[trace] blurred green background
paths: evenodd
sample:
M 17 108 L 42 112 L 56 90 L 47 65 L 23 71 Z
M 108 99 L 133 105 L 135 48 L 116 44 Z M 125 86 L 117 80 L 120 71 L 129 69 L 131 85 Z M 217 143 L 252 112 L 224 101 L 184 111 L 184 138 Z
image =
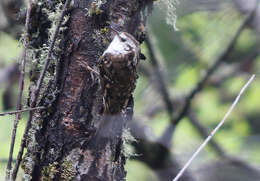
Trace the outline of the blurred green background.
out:
M 196 84 L 205 71 L 226 48 L 228 44 L 245 17 L 237 8 L 232 1 L 209 1 L 203 4 L 196 4 L 192 6 L 188 1 L 182 1 L 176 5 L 177 25 L 180 31 L 174 31 L 174 28 L 166 23 L 167 15 L 167 4 L 160 1 L 154 6 L 153 13 L 148 19 L 147 29 L 150 36 L 170 93 L 171 98 L 178 98 L 188 93 Z M 224 149 L 229 154 L 243 160 L 257 169 L 260 168 L 260 76 L 260 56 L 258 55 L 248 64 L 244 65 L 243 62 L 247 61 L 252 54 L 259 51 L 259 41 L 260 33 L 251 25 L 243 31 L 229 57 L 213 76 L 217 77 L 226 74 L 235 66 L 242 65 L 234 73 L 216 84 L 210 84 L 193 99 L 192 108 L 203 125 L 211 131 L 224 116 L 236 96 L 251 74 L 256 74 L 256 78 L 245 93 L 221 130 L 216 134 L 215 139 Z M 153 106 L 163 106 L 162 99 L 154 87 L 152 80 L 141 72 L 135 92 L 135 116 L 142 117 L 143 123 L 151 127 L 152 131 L 159 137 L 167 126 L 170 121 L 165 109 L 160 110 L 157 114 L 151 117 L 147 116 L 146 112 Z M 203 142 L 196 129 L 184 118 L 177 127 L 172 141 L 173 145 L 171 151 L 180 162 L 184 163 L 195 150 Z M 7 67 L 18 61 L 22 48 L 20 43 L 7 33 L 0 32 L 0 74 Z M 1 116 L 0 121 L 0 180 L 4 179 L 5 171 L 9 150 L 14 116 Z M 138 180 L 143 181 L 147 180 L 152 181 L 157 179 L 153 171 L 141 162 L 129 159 L 126 166 L 128 172 L 126 180 L 133 181 Z M 191 166 L 192 173 L 199 176 L 206 164 L 208 164 L 218 160 L 213 150 L 207 147 Z M 25 124 L 28 113 L 24 113 L 18 128 L 14 154 L 16 158 Z M 8 111 L 3 109 L 2 95 L 6 85 L 3 80 L 0 84 L 0 112 Z M 146 45 L 142 44 L 142 51 L 148 58 L 141 65 L 151 69 Z M 9 110 L 14 110 L 18 91 L 18 82 L 13 87 L 13 107 Z M 29 81 L 26 80 L 24 104 L 26 104 L 26 98 Z

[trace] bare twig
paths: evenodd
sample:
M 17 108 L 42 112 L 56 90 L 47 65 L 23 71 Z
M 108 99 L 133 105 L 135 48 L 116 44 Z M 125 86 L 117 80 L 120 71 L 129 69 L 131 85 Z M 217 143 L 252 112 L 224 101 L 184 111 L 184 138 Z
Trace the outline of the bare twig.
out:
M 178 181 L 179 179 L 192 162 L 200 152 L 207 144 L 221 127 L 224 123 L 234 108 L 238 102 L 241 96 L 246 89 L 253 80 L 255 76 L 256 75 L 252 75 L 251 77 L 244 86 L 243 86 L 235 100 L 231 106 L 228 111 L 224 116 L 223 118 L 220 122 L 216 127 L 205 140 L 199 147 L 187 162 L 177 175 L 173 180 L 174 181 Z
M 57 24 L 49 47 L 47 56 L 45 60 L 45 65 L 44 63 L 43 69 L 37 82 L 36 88 L 35 89 L 33 93 L 33 98 L 30 107 L 33 108 L 36 106 L 38 97 L 39 97 L 39 93 L 43 82 L 43 80 L 49 64 L 51 55 L 57 38 L 59 30 L 61 25 L 66 11 L 71 1 L 72 0 L 66 0 L 63 9 L 61 13 L 61 15 Z M 28 132 L 30 128 L 33 115 L 33 114 L 34 113 L 30 112 L 29 116 L 24 133 L 21 143 L 21 144 L 17 158 L 17 161 L 12 174 L 12 180 L 15 180 L 16 178 L 19 167 L 22 157 L 25 145 Z
M 24 86 L 25 64 L 26 66 L 26 56 L 29 39 L 29 28 L 31 9 L 31 0 L 28 0 L 27 5 L 26 23 L 25 26 L 25 33 L 23 45 L 24 46 L 22 55 L 21 60 L 21 68 L 20 81 L 19 83 L 20 87 L 18 99 L 17 103 L 16 110 L 21 110 L 22 106 L 22 98 Z M 12 164 L 13 152 L 15 143 L 16 133 L 17 128 L 20 118 L 20 114 L 18 113 L 15 118 L 13 127 L 12 136 L 9 154 L 9 157 L 6 170 L 6 176 L 5 180 L 9 180 L 10 178 L 10 173 L 12 168 Z
M 2 116 L 16 114 L 25 112 L 38 110 L 45 109 L 45 107 L 36 107 L 34 108 L 26 108 L 21 110 L 13 111 L 8 112 L 0 113 L 0 116 Z
M 208 137 L 209 133 L 209 131 L 201 124 L 196 115 L 193 111 L 190 110 L 188 114 L 189 121 L 190 121 L 193 126 L 197 129 L 200 135 L 203 139 L 206 139 Z M 226 158 L 227 155 L 226 154 L 222 147 L 213 139 L 212 139 L 210 143 L 209 141 L 209 144 L 214 151 L 215 151 L 218 156 L 222 158 Z

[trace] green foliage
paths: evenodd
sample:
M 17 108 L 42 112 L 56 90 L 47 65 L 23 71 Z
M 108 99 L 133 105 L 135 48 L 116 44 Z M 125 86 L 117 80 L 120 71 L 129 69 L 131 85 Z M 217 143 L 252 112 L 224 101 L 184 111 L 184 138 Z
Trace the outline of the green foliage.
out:
M 200 76 L 198 68 L 188 67 L 187 68 L 183 70 L 181 74 L 180 74 L 176 80 L 175 85 L 176 88 L 181 91 L 185 91 L 188 92 L 192 87 L 193 89 L 194 85 L 198 82 L 199 74 Z
M 0 180 L 4 180 L 6 166 L 9 153 L 11 139 L 11 135 L 13 126 L 13 122 L 15 117 L 14 115 L 8 115 L 6 116 L 1 116 L 0 119 L 0 140 L 1 144 L 0 159 L 3 159 L 7 161 L 5 162 L 1 162 L 0 165 Z M 21 47 L 20 43 L 16 40 L 15 40 L 6 34 L 2 32 L 0 32 L 0 71 L 3 66 L 16 62 L 18 62 L 18 58 L 21 52 L 22 47 Z M 22 138 L 23 132 L 25 125 L 25 121 L 27 120 L 28 114 L 24 113 L 22 119 L 18 127 L 17 133 L 16 142 L 14 149 L 14 154 L 13 158 L 16 159 L 16 155 L 18 154 L 19 148 L 20 143 Z M 2 98 L 4 85 L 0 84 L 0 112 L 3 112 L 3 104 L 2 106 L 3 101 Z M 18 85 L 14 86 L 15 90 L 13 91 L 16 95 L 18 92 Z M 25 90 L 28 86 L 28 83 L 26 80 L 25 85 Z M 27 94 L 27 90 L 26 89 L 25 94 L 26 95 Z M 14 96 L 13 100 L 16 101 Z
M 149 28 L 152 32 L 156 56 L 160 58 L 159 62 L 166 79 L 171 98 L 182 96 L 190 91 L 197 83 L 204 72 L 225 49 L 244 17 L 237 12 L 232 6 L 226 4 L 219 11 L 203 11 L 191 13 L 182 17 L 178 17 L 178 27 L 180 31 L 176 32 L 173 29 L 176 23 L 176 19 L 175 8 L 179 8 L 175 1 L 166 0 L 163 2 L 169 6 L 167 12 L 155 6 L 152 16 L 149 17 Z M 260 104 L 259 100 L 260 82 L 258 78 L 260 67 L 260 57 L 259 57 L 252 66 L 249 73 L 237 74 L 228 78 L 216 86 L 210 86 L 203 90 L 192 102 L 192 108 L 200 121 L 204 126 L 211 130 L 219 123 L 251 72 L 255 72 L 257 75 L 253 83 L 245 93 L 223 127 L 217 134 L 215 138 L 218 143 L 229 153 L 242 158 L 246 158 L 248 162 L 260 165 L 260 155 L 259 136 L 251 134 L 253 129 L 255 134 L 259 134 L 259 129 L 254 125 L 252 120 L 258 121 L 260 116 L 259 111 Z M 161 97 L 155 89 L 154 80 L 141 75 L 138 80 L 137 87 L 134 94 L 135 102 L 135 116 L 141 115 L 144 124 L 148 124 L 158 137 L 162 134 L 169 123 L 169 118 L 164 107 L 153 117 L 146 117 L 144 113 L 151 107 L 163 105 Z M 202 141 L 202 139 L 195 128 L 190 124 L 187 118 L 184 118 L 177 127 L 172 141 L 173 145 L 172 150 L 180 161 L 192 153 Z M 229 59 L 224 61 L 229 65 L 243 61 L 244 57 L 255 51 L 255 49 L 259 44 L 259 39 L 252 29 L 246 29 L 238 40 L 234 50 Z M 12 39 L 4 33 L 0 33 L 0 66 L 10 63 L 16 57 L 18 57 L 21 50 L 18 41 Z M 154 173 L 142 163 L 130 159 L 126 165 L 128 173 L 126 179 L 130 181 L 137 180 L 156 180 Z M 8 156 L 11 137 L 11 132 L 14 116 L 6 116 L 0 118 L 0 137 L 1 145 L 0 158 L 7 158 Z M 42 61 L 46 58 L 48 45 L 44 45 L 40 50 L 42 55 L 38 57 L 30 50 L 28 54 L 28 59 L 37 65 L 40 70 L 42 63 L 39 64 L 38 58 Z M 55 13 L 45 10 L 52 22 L 49 40 L 53 35 L 54 29 L 61 11 L 61 5 L 58 5 Z M 132 147 L 129 147 L 129 142 L 134 141 L 128 131 L 124 133 L 124 153 L 127 157 L 134 154 Z M 198 159 L 198 163 L 196 166 L 216 158 L 212 150 L 207 148 Z M 15 155 L 17 154 L 24 127 L 27 114 L 23 114 L 23 119 L 19 125 L 17 141 L 15 147 Z M 107 1 L 95 0 L 91 10 L 89 16 L 97 15 L 103 11 L 99 8 Z M 73 174 L 72 165 L 68 160 L 61 165 L 64 169 L 64 178 L 72 178 Z M 50 172 L 54 172 L 58 163 L 54 163 L 44 170 L 45 174 L 51 177 Z M 149 58 L 146 47 L 143 43 L 142 47 L 142 51 L 149 59 L 141 63 L 150 68 Z M 105 36 L 108 30 L 106 27 L 95 32 L 94 36 Z M 0 163 L 0 181 L 4 175 L 5 163 Z M 55 46 L 55 52 L 59 51 L 60 38 Z M 0 89 L 0 101 L 1 103 L 3 89 Z M 67 27 L 63 26 L 60 33 L 64 32 Z M 66 17 L 63 23 L 65 25 L 69 17 Z M 166 18 L 170 26 L 165 23 Z M 221 74 L 225 70 L 219 70 Z M 0 102 L 0 111 L 2 106 Z
M 18 58 L 22 48 L 20 44 L 18 44 L 18 41 L 13 39 L 9 36 L 6 34 L 2 32 L 0 32 L 0 66 L 1 68 L 1 64 L 8 64 L 14 62 L 16 62 Z
M 188 15 L 179 20 L 179 25 L 182 30 L 182 38 L 184 43 L 196 54 L 200 61 L 207 63 L 213 61 L 212 58 L 218 56 L 226 47 L 237 28 L 241 22 L 239 14 L 231 8 L 226 8 L 228 9 L 218 12 L 209 14 L 206 12 L 200 12 L 193 14 Z
M 127 161 L 126 166 L 127 171 L 128 171 L 126 180 L 129 181 L 137 181 L 135 180 L 142 181 L 148 180 L 151 181 L 155 181 L 156 179 L 156 177 L 154 173 L 146 166 L 140 162 L 132 160 L 128 160 L 130 161 Z
M 14 115 L 10 116 L 0 117 L 0 140 L 1 144 L 0 159 L 7 159 L 9 155 L 10 144 L 11 140 L 11 136 L 13 125 Z M 20 145 L 23 133 L 23 131 L 25 127 L 25 121 L 26 121 L 28 116 L 24 114 L 23 118 L 18 126 L 16 141 L 16 143 L 14 149 L 14 155 L 13 157 L 15 160 L 19 150 L 19 145 Z M 0 165 L 0 180 L 4 180 L 5 172 L 7 161 L 5 162 L 1 162 Z M 2 103 L 1 97 L 0 100 Z M 0 95 L 2 95 L 1 93 L 0 91 Z M 4 110 L 2 109 L 0 108 L 0 110 Z

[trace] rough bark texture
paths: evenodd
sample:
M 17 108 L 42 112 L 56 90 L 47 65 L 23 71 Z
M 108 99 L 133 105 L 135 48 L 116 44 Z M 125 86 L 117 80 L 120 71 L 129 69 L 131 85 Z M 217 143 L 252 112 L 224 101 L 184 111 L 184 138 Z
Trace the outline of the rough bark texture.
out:
M 124 167 L 125 157 L 122 150 L 123 146 L 122 133 L 127 122 L 132 118 L 133 102 L 132 94 L 137 77 L 136 68 L 137 64 L 131 61 L 136 52 L 127 52 L 119 62 L 112 57 L 102 56 L 105 50 L 116 35 L 111 28 L 128 33 L 141 43 L 143 38 L 143 30 L 145 18 L 144 13 L 147 4 L 152 2 L 141 0 L 77 0 L 68 12 L 70 18 L 67 24 L 67 28 L 60 44 L 61 50 L 58 55 L 54 53 L 53 57 L 59 57 L 55 66 L 50 65 L 49 75 L 51 75 L 52 67 L 56 67 L 56 73 L 46 85 L 41 98 L 39 105 L 48 106 L 47 110 L 35 113 L 27 145 L 28 151 L 23 160 L 23 166 L 28 180 L 86 180 L 95 181 L 124 180 L 126 175 Z M 44 46 L 46 34 L 46 28 L 50 27 L 49 20 L 36 20 L 47 15 L 41 10 L 46 7 L 52 10 L 55 3 L 50 5 L 50 1 L 45 1 L 40 5 L 34 5 L 32 21 L 32 32 L 36 32 L 41 26 L 41 31 L 37 33 L 41 38 L 31 39 L 32 47 Z M 111 62 L 108 67 L 106 60 Z M 32 82 L 36 79 L 32 75 Z

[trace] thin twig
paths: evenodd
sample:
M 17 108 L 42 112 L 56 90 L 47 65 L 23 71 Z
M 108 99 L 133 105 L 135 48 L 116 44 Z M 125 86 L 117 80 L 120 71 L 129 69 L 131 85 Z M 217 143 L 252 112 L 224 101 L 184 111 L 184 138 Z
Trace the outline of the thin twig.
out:
M 44 107 L 36 107 L 32 108 L 27 108 L 20 110 L 7 112 L 1 113 L 0 112 L 0 116 L 2 116 L 16 114 L 25 112 L 38 110 L 45 109 L 47 108 Z
M 196 115 L 193 111 L 190 110 L 188 114 L 188 116 L 189 120 L 194 127 L 198 130 L 198 132 L 203 139 L 206 139 L 208 137 L 209 133 L 208 129 L 201 124 Z M 210 143 L 209 141 L 209 146 L 211 146 L 211 147 L 216 153 L 219 157 L 224 158 L 228 158 L 225 156 L 227 156 L 223 148 L 213 139 L 212 139 Z
M 39 93 L 43 82 L 43 80 L 49 64 L 51 55 L 57 38 L 58 33 L 64 17 L 66 11 L 71 1 L 72 0 L 66 0 L 58 22 L 55 29 L 53 36 L 51 40 L 51 43 L 49 47 L 48 52 L 43 69 L 37 82 L 37 85 L 33 93 L 34 96 L 33 97 L 30 107 L 33 108 L 36 106 L 38 97 L 39 97 Z M 21 143 L 17 158 L 17 161 L 14 168 L 12 175 L 12 180 L 15 180 L 16 178 L 19 167 L 22 157 L 24 150 L 25 145 L 27 136 L 31 125 L 31 123 L 33 116 L 33 112 L 30 112 L 29 116 L 24 133 Z
M 235 100 L 232 104 L 231 106 L 220 122 L 216 127 L 205 140 L 199 147 L 187 162 L 177 175 L 173 180 L 174 181 L 178 181 L 181 176 L 182 176 L 185 171 L 196 157 L 200 152 L 207 144 L 221 127 L 224 123 L 234 108 L 238 102 L 241 96 L 246 89 L 253 80 L 255 76 L 256 75 L 252 75 L 251 77 L 244 86 L 243 86 Z
M 22 98 L 24 86 L 24 79 L 25 71 L 26 59 L 27 49 L 29 41 L 29 28 L 31 9 L 31 0 L 28 0 L 27 5 L 26 23 L 25 26 L 25 32 L 23 44 L 24 48 L 23 49 L 21 60 L 21 71 L 19 84 L 20 86 L 18 99 L 17 103 L 16 110 L 21 110 L 22 106 Z M 15 142 L 17 128 L 21 115 L 18 113 L 15 118 L 13 126 L 11 143 L 9 153 L 9 157 L 6 170 L 6 176 L 5 180 L 8 181 L 10 178 L 10 174 L 12 167 L 12 163 L 13 153 Z

